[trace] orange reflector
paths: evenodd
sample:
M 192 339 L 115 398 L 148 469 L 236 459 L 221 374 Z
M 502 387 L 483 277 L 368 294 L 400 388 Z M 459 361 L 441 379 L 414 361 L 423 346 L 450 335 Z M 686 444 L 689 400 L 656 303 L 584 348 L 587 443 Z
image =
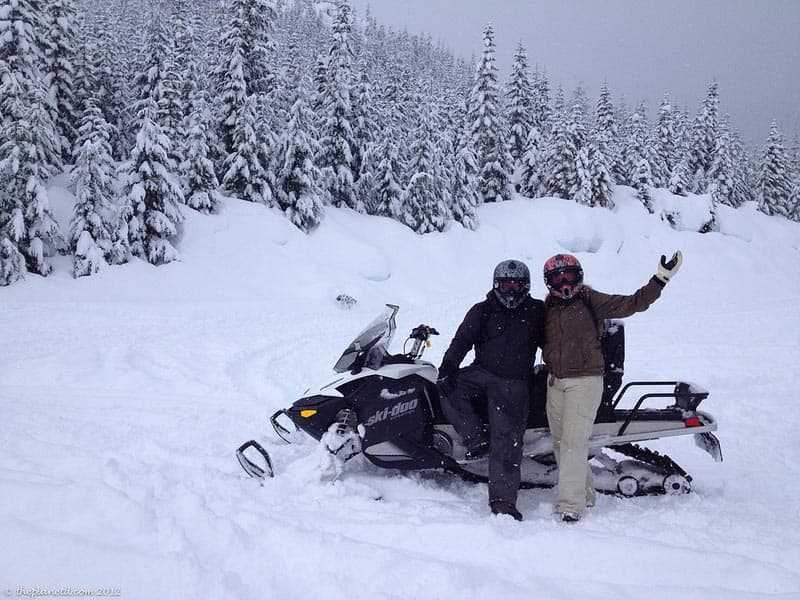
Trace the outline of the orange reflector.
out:
M 300 410 L 300 416 L 306 418 L 308 418 L 313 416 L 318 413 L 317 412 L 316 410 L 310 409 Z
M 698 427 L 702 425 L 698 417 L 694 416 L 696 417 L 692 417 L 685 419 L 685 426 L 688 427 Z

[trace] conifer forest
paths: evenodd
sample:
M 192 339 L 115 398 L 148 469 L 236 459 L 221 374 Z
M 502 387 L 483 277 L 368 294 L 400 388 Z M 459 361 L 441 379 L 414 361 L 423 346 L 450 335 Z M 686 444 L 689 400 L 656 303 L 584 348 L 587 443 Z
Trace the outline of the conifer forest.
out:
M 529 198 L 556 197 L 586 205 L 613 208 L 613 186 L 631 186 L 644 206 L 653 212 L 651 190 L 663 187 L 678 195 L 710 195 L 712 206 L 756 202 L 763 213 L 800 221 L 800 146 L 795 135 L 790 142 L 775 122 L 759 148 L 746 145 L 729 116 L 721 113 L 719 83 L 711 81 L 699 107 L 677 107 L 666 92 L 656 114 L 647 114 L 646 102 L 613 101 L 613 91 L 605 84 L 595 99 L 582 90 L 553 89 L 547 70 L 534 69 L 525 47 L 518 45 L 507 81 L 501 81 L 495 55 L 497 40 L 490 24 L 473 35 L 483 39 L 482 53 L 471 60 L 457 56 L 430 37 L 395 31 L 367 15 L 355 15 L 346 0 L 0 0 L 0 285 L 9 285 L 29 274 L 49 275 L 55 254 L 72 255 L 74 277 L 92 275 L 104 264 L 123 264 L 135 256 L 157 266 L 176 260 L 185 210 L 214 213 L 226 195 L 278 210 L 300 230 L 313 232 L 328 205 L 395 219 L 421 234 L 443 230 L 455 222 L 468 229 L 479 227 L 475 209 L 482 203 L 510 200 L 515 193 Z M 54 218 L 47 186 L 55 176 L 66 176 L 76 200 L 67 228 Z M 701 231 L 715 231 L 713 211 Z

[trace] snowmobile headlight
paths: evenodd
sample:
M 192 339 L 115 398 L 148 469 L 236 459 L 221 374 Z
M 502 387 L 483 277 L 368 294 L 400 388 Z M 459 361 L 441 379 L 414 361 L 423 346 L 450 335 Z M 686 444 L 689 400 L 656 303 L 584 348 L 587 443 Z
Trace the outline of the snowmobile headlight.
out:
M 317 410 L 311 409 L 305 409 L 300 411 L 300 416 L 304 418 L 309 418 L 317 414 Z

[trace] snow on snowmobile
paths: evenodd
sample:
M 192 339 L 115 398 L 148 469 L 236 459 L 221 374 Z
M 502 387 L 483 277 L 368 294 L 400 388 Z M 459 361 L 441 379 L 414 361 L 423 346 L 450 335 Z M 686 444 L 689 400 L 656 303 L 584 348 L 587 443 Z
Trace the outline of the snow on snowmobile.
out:
M 300 430 L 322 443 L 329 462 L 322 469 L 323 479 L 337 479 L 348 460 L 359 454 L 378 467 L 402 470 L 438 470 L 452 473 L 470 482 L 488 482 L 488 459 L 465 460 L 466 449 L 457 433 L 445 418 L 441 408 L 436 366 L 421 358 L 436 330 L 424 324 L 414 328 L 405 343 L 413 342 L 410 352 L 389 354 L 398 306 L 388 304 L 386 310 L 368 325 L 345 350 L 333 368 L 340 376 L 316 389 L 310 389 L 288 408 L 279 410 L 269 418 L 276 434 L 287 443 Z M 641 441 L 692 434 L 697 445 L 719 462 L 723 459 L 719 442 L 713 434 L 718 424 L 710 414 L 696 410 L 709 393 L 684 381 L 630 382 L 621 387 L 624 356 L 624 327 L 620 321 L 605 322 L 604 350 L 608 350 L 604 395 L 589 444 L 596 490 L 628 497 L 657 494 L 680 494 L 690 492 L 692 477 L 670 458 L 637 444 Z M 524 442 L 521 488 L 552 488 L 557 482 L 557 468 L 545 412 L 547 371 L 544 365 L 538 365 L 531 380 L 530 411 Z M 253 439 L 241 445 L 235 455 L 249 476 L 262 479 L 274 476 L 270 455 Z M 662 408 L 645 408 L 644 403 L 653 398 L 669 404 Z M 639 395 L 632 407 L 623 408 L 623 400 Z

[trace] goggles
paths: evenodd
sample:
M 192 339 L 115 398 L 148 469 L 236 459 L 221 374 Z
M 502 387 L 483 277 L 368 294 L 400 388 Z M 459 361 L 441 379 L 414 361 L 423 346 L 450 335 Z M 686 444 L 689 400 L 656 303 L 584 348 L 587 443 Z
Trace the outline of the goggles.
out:
M 501 293 L 519 293 L 523 288 L 523 281 L 518 279 L 502 279 L 498 281 L 498 287 Z
M 557 273 L 551 276 L 550 279 L 551 284 L 555 286 L 570 285 L 574 285 L 580 282 L 580 276 L 576 273 L 567 271 L 565 272 Z

